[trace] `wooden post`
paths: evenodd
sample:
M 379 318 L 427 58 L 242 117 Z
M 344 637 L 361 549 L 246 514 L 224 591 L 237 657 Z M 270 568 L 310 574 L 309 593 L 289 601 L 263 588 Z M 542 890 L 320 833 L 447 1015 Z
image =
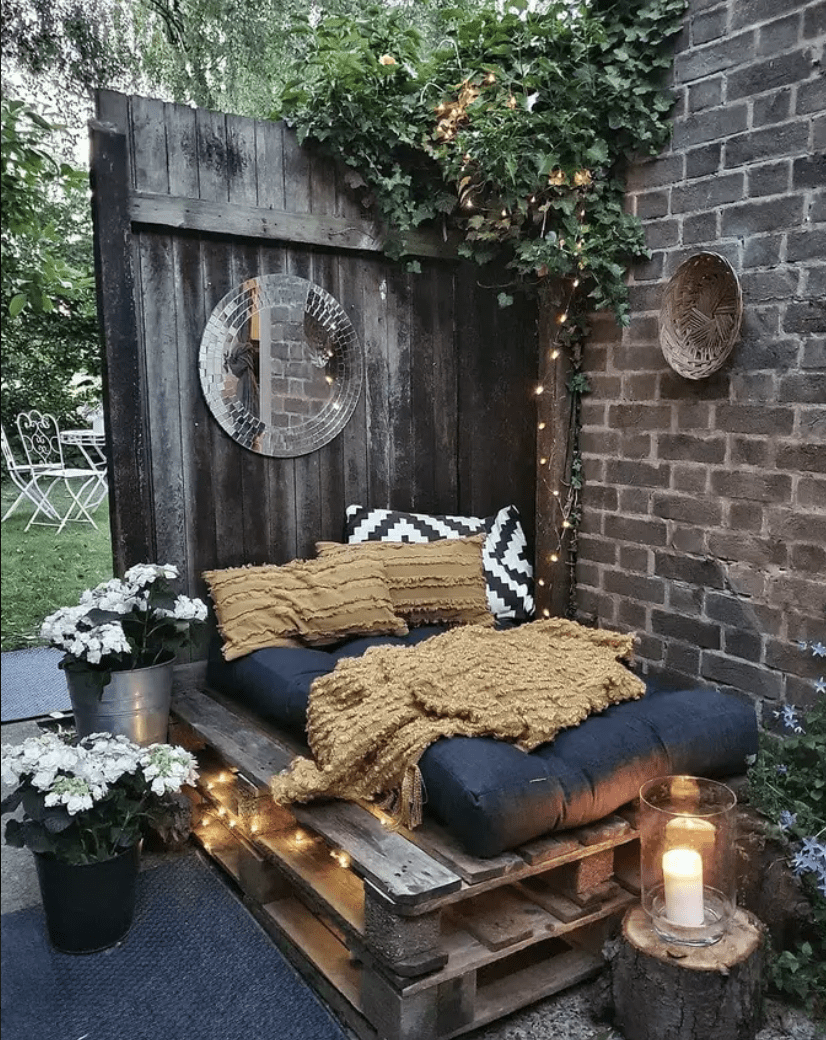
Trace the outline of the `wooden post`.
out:
M 536 400 L 537 432 L 536 484 L 535 599 L 537 616 L 564 616 L 568 604 L 570 580 L 565 551 L 559 550 L 559 534 L 562 518 L 556 493 L 564 500 L 565 489 L 567 449 L 570 432 L 570 400 L 566 385 L 569 369 L 567 356 L 563 351 L 555 358 L 559 314 L 563 289 L 562 283 L 556 283 L 541 295 L 538 322 L 538 379 Z M 555 554 L 559 557 L 554 561 L 551 557 Z
M 718 943 L 703 948 L 666 942 L 658 936 L 641 906 L 637 905 L 628 911 L 623 921 L 622 936 L 608 951 L 611 962 L 611 985 L 615 1021 L 627 1040 L 753 1040 L 760 1026 L 762 1003 L 762 949 L 763 925 L 744 909 L 735 911 L 729 931 Z

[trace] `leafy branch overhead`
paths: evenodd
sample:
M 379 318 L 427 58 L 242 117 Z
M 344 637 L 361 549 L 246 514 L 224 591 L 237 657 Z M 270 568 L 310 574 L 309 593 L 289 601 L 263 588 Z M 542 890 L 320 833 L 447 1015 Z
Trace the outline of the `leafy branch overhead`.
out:
M 351 167 L 364 187 L 366 204 L 375 203 L 388 224 L 388 250 L 402 256 L 404 232 L 433 222 L 460 234 L 459 253 L 481 263 L 504 254 L 519 287 L 535 287 L 551 276 L 582 279 L 594 308 L 612 307 L 620 321 L 627 322 L 626 265 L 647 254 L 640 222 L 624 211 L 623 164 L 631 154 L 656 154 L 669 139 L 672 100 L 662 85 L 671 62 L 670 39 L 681 29 L 686 0 L 637 0 L 633 2 L 551 2 L 541 12 L 529 12 L 523 2 L 510 3 L 504 13 L 490 8 L 445 10 L 438 16 L 443 45 L 427 52 L 401 10 L 375 7 L 356 20 L 333 18 L 300 26 L 308 44 L 280 96 L 275 114 L 296 126 L 300 139 L 314 138 Z

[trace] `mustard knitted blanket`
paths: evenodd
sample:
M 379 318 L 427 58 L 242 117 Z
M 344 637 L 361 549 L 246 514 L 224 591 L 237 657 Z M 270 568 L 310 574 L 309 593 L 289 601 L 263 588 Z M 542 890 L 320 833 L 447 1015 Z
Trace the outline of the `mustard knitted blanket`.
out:
M 645 684 L 619 662 L 632 659 L 634 636 L 587 628 L 566 620 L 552 617 L 503 631 L 471 625 L 458 627 L 411 647 L 373 647 L 358 658 L 340 660 L 332 672 L 315 680 L 310 691 L 307 731 L 313 760 L 297 756 L 288 769 L 270 779 L 272 794 L 277 803 L 304 802 L 322 796 L 364 801 L 395 792 L 394 808 L 403 823 L 414 827 L 420 820 L 421 790 L 417 763 L 424 750 L 441 736 L 489 736 L 509 741 L 528 751 L 611 704 L 642 696 Z

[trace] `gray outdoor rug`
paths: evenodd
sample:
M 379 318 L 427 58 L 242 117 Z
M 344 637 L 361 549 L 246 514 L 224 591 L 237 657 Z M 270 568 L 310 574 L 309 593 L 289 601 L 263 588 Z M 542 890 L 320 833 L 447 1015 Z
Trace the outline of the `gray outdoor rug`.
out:
M 60 650 L 48 647 L 37 647 L 29 649 L 2 653 L 0 663 L 2 670 L 2 711 L 1 722 L 5 723 L 44 716 L 55 711 L 71 711 L 71 704 L 64 672 L 57 667 L 64 653 Z
M 345 1032 L 212 867 L 193 855 L 171 864 L 144 871 L 139 876 L 135 921 L 124 941 L 114 948 L 94 954 L 74 955 L 58 953 L 49 945 L 41 906 L 2 915 L 2 1040 L 280 1040 L 346 1040 Z

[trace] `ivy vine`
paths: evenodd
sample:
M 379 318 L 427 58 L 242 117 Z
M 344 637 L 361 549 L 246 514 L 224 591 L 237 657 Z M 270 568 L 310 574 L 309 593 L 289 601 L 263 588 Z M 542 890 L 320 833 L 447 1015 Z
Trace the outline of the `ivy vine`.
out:
M 385 220 L 389 255 L 405 256 L 404 233 L 432 225 L 458 236 L 458 254 L 480 263 L 502 258 L 512 277 L 499 294 L 500 306 L 512 304 L 515 288 L 535 292 L 550 301 L 561 283 L 573 288 L 556 342 L 566 351 L 571 368 L 569 432 L 562 489 L 553 489 L 561 518 L 543 518 L 556 530 L 557 546 L 548 558 L 556 563 L 564 552 L 570 577 L 567 614 L 576 616 L 575 575 L 583 477 L 579 435 L 582 394 L 589 392 L 582 366 L 588 311 L 611 309 L 622 326 L 630 322 L 625 272 L 632 261 L 649 257 L 639 220 L 625 211 L 624 169 L 629 157 L 659 153 L 670 135 L 673 99 L 662 84 L 672 59 L 670 42 L 682 27 L 687 0 L 546 0 L 540 11 L 529 11 L 526 0 L 510 0 L 502 11 L 492 3 L 465 6 L 434 12 L 440 45 L 426 51 L 418 32 L 410 27 L 404 8 L 372 7 L 358 20 L 335 18 L 301 24 L 307 44 L 272 113 L 295 126 L 300 142 L 312 137 L 349 168 L 348 183 L 362 192 L 365 206 L 375 206 Z
M 375 204 L 387 224 L 389 252 L 404 256 L 404 232 L 435 223 L 459 234 L 459 253 L 481 263 L 503 255 L 512 272 L 514 288 L 538 288 L 548 278 L 581 276 L 591 309 L 611 308 L 622 324 L 629 322 L 625 271 L 632 260 L 648 256 L 639 220 L 624 211 L 623 163 L 630 154 L 656 154 L 668 139 L 672 99 L 661 83 L 671 60 L 669 41 L 680 29 L 687 0 L 548 0 L 541 12 L 529 11 L 524 0 L 511 0 L 506 9 L 463 7 L 435 13 L 443 44 L 425 53 L 418 31 L 410 27 L 403 8 L 372 7 L 359 20 L 329 18 L 314 26 L 308 17 L 298 27 L 307 38 L 300 62 L 282 90 L 274 115 L 295 125 L 300 140 L 315 138 L 350 167 L 350 184 L 363 190 L 365 204 Z

